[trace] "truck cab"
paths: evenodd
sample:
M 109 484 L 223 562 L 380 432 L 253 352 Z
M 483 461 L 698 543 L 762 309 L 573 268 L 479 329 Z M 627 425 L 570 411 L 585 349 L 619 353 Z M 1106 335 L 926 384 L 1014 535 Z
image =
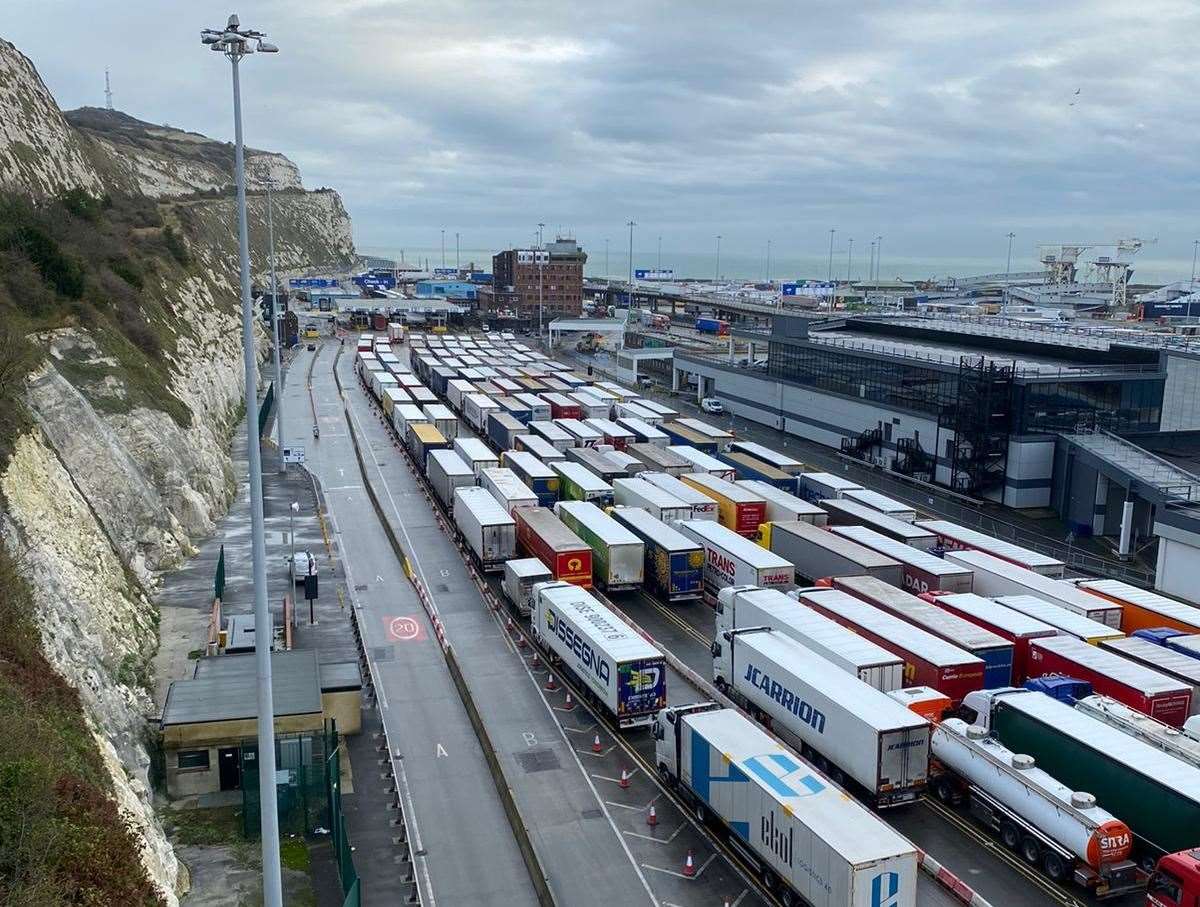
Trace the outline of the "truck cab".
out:
M 681 730 L 680 719 L 685 715 L 714 710 L 722 708 L 717 702 L 701 702 L 680 706 L 663 707 L 656 715 L 652 725 L 652 736 L 655 741 L 655 763 L 662 778 L 668 785 L 674 785 L 680 775 L 679 760 L 680 736 Z
M 1148 882 L 1146 900 L 1147 907 L 1200 907 L 1200 848 L 1166 855 L 1160 859 Z

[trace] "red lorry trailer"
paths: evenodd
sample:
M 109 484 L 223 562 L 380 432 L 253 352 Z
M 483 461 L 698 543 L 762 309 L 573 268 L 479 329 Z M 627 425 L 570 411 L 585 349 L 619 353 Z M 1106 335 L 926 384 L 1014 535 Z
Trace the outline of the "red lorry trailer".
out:
M 840 590 L 833 589 L 809 590 L 789 593 L 801 603 L 859 634 L 903 659 L 905 663 L 905 686 L 925 686 L 932 687 L 950 698 L 952 707 L 957 707 L 968 693 L 983 689 L 985 665 L 983 660 L 901 619 Z
M 519 547 L 530 555 L 539 559 L 552 572 L 554 579 L 590 588 L 592 584 L 592 549 L 573 532 L 549 509 L 541 507 L 530 507 L 516 509 L 513 513 L 516 524 L 517 540 Z
M 1058 674 L 1089 682 L 1096 693 L 1106 695 L 1174 727 L 1181 727 L 1190 714 L 1192 689 L 1185 684 L 1116 654 L 1072 637 L 1058 636 L 1033 640 L 1030 644 L 1029 672 L 1031 677 Z
M 1059 635 L 1059 630 L 1048 624 L 974 593 L 945 594 L 927 593 L 921 596 L 949 613 L 969 621 L 1013 643 L 1012 685 L 1022 685 L 1029 676 L 1028 671 L 1029 645 L 1031 640 Z

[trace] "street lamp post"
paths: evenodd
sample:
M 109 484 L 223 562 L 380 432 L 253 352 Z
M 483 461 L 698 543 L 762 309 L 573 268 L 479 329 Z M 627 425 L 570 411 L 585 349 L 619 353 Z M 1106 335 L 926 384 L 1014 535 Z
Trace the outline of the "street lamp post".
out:
M 632 310 L 633 294 L 633 235 L 636 224 L 632 219 L 626 224 L 629 228 L 629 249 L 628 272 L 628 281 L 629 289 L 628 308 Z
M 271 289 L 271 305 L 270 309 L 272 332 L 275 381 L 275 401 L 276 413 L 277 445 L 279 453 L 279 473 L 287 472 L 287 464 L 283 455 L 285 443 L 283 409 L 283 377 L 281 365 L 281 347 L 283 334 L 282 313 L 277 310 L 278 297 L 273 236 L 273 216 L 272 183 L 267 181 L 267 201 L 269 248 L 269 258 Z
M 257 373 L 254 345 L 240 85 L 239 64 L 245 55 L 256 52 L 277 53 L 279 48 L 266 42 L 264 33 L 241 28 L 237 15 L 231 15 L 224 29 L 202 29 L 202 43 L 227 56 L 231 62 L 235 135 L 235 175 L 239 239 L 239 258 L 245 405 L 246 411 L 255 613 L 256 636 L 257 752 L 263 874 L 263 901 L 266 907 L 282 907 L 282 896 L 276 780 L 273 697 L 271 671 L 271 616 L 268 608 L 261 461 L 255 414 Z
M 299 512 L 299 502 L 292 502 L 289 507 L 289 538 L 290 548 L 289 575 L 294 572 L 294 515 Z
M 722 237 L 719 233 L 716 237 L 716 248 L 715 271 L 715 282 L 719 283 L 720 279 L 720 245 Z
M 1197 254 L 1198 249 L 1200 249 L 1200 240 L 1194 240 L 1193 245 L 1194 249 L 1193 254 L 1193 259 L 1191 276 L 1191 280 L 1194 282 L 1196 278 Z
M 872 240 L 870 246 L 867 282 L 873 282 L 875 277 L 875 253 L 876 245 L 875 240 Z
M 880 269 L 882 237 L 883 236 L 877 235 L 876 240 L 876 254 L 875 277 L 876 281 L 880 280 L 881 274 Z
M 1008 247 L 1006 261 L 1006 269 L 1005 273 L 1006 279 L 1006 284 L 1011 272 L 1011 263 L 1013 243 L 1015 236 L 1014 232 L 1010 231 L 1007 235 L 1008 241 Z

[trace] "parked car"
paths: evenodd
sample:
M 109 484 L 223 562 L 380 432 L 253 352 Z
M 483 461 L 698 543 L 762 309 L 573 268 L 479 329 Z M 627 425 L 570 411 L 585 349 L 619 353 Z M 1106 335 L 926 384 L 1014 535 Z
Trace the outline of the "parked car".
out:
M 701 408 L 704 412 L 712 414 L 720 414 L 724 412 L 724 407 L 720 400 L 716 398 L 706 397 L 701 400 Z
M 316 573 L 316 567 L 315 560 L 309 551 L 297 552 L 291 557 L 285 556 L 284 560 L 291 574 L 293 583 L 303 583 L 305 576 Z

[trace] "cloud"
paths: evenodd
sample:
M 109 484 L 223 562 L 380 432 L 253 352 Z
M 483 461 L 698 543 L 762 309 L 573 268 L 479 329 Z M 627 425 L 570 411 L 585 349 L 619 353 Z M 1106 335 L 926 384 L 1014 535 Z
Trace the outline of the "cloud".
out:
M 631 217 L 675 248 L 707 248 L 718 231 L 730 250 L 758 248 L 767 238 L 819 256 L 831 225 L 843 235 L 887 233 L 893 253 L 914 256 L 993 254 L 1011 228 L 1024 244 L 1137 234 L 1163 237 L 1155 257 L 1190 261 L 1195 167 L 1186 133 L 1200 110 L 1193 46 L 1200 6 L 1175 0 L 982 3 L 963 0 L 865 0 L 852 6 L 808 0 L 734 4 L 714 2 L 566 4 L 537 0 L 258 3 L 240 12 L 244 23 L 266 30 L 283 51 L 277 58 L 250 59 L 244 70 L 248 142 L 285 152 L 300 163 L 307 183 L 342 190 L 362 246 L 433 246 L 443 228 L 480 248 L 526 238 L 537 222 L 570 224 L 594 247 Z M 7 36 L 33 58 L 63 106 L 102 103 L 102 70 L 111 66 L 118 106 L 134 115 L 226 137 L 231 133 L 227 69 L 200 49 L 196 30 L 221 21 L 147 2 L 121 4 L 101 19 L 81 0 L 60 0 L 8 14 Z

